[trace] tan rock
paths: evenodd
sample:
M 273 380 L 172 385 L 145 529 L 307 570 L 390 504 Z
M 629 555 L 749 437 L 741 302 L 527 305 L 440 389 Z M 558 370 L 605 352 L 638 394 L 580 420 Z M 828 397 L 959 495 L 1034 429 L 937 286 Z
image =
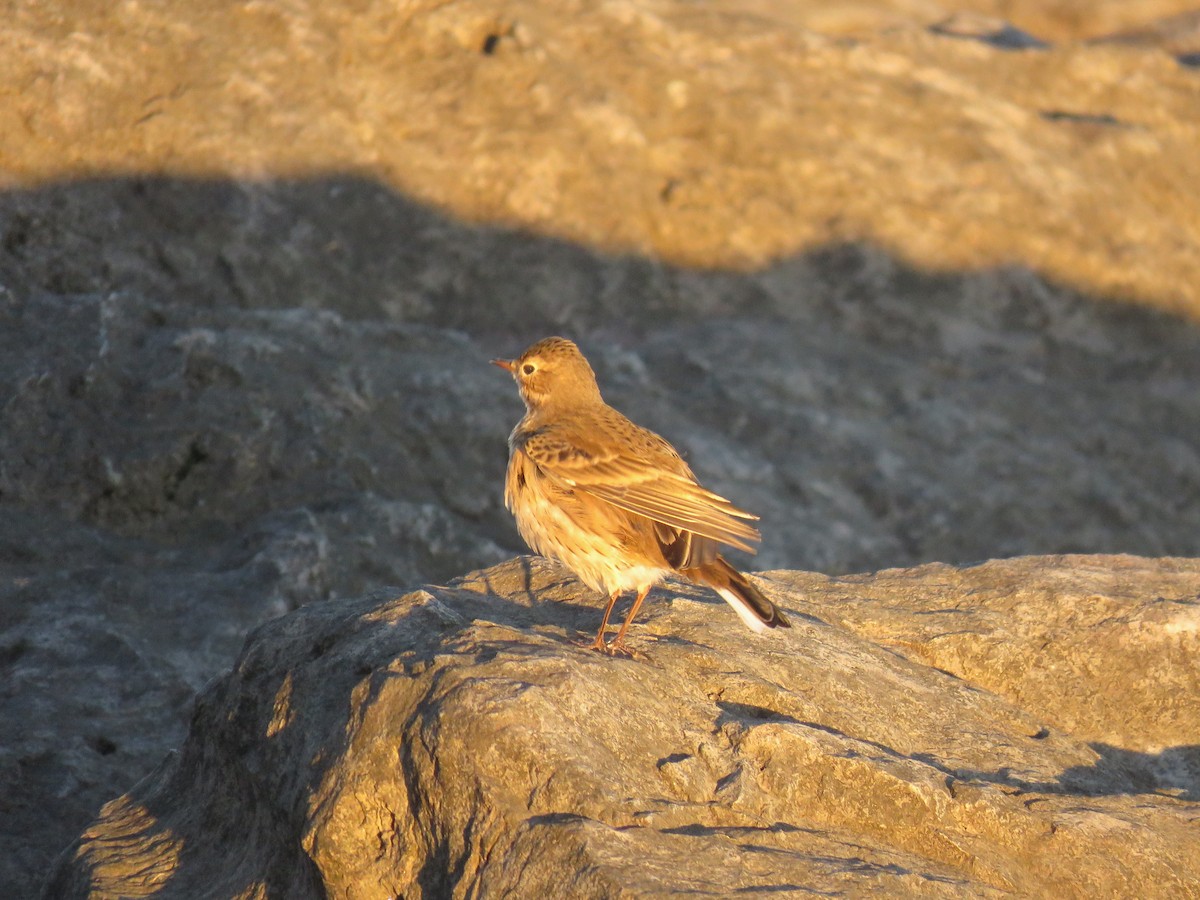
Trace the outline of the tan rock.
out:
M 234 671 L 201 695 L 183 752 L 128 795 L 110 803 L 61 862 L 48 896 L 258 897 L 640 896 L 825 893 L 906 897 L 1195 897 L 1200 877 L 1200 781 L 1194 737 L 1200 727 L 1197 618 L 1200 562 L 1119 557 L 1048 557 L 830 579 L 798 573 L 771 573 L 763 582 L 795 615 L 792 633 L 756 638 L 740 628 L 712 596 L 678 584 L 652 594 L 633 661 L 608 658 L 571 644 L 598 616 L 596 599 L 551 564 L 525 558 L 405 596 L 313 605 L 269 624 L 251 637 Z
M 365 175 L 463 220 L 505 223 L 609 251 L 634 252 L 692 267 L 749 269 L 830 243 L 866 239 L 914 265 L 939 271 L 1024 263 L 1046 277 L 1091 293 L 1146 302 L 1194 316 L 1200 308 L 1199 91 L 1194 73 L 1154 46 L 1070 44 L 1018 53 L 927 31 L 955 9 L 931 3 L 863 4 L 864 20 L 832 21 L 813 3 L 785 15 L 732 2 L 701 4 L 672 0 L 561 4 L 533 0 L 296 5 L 175 3 L 74 4 L 69 22 L 52 6 L 25 7 L 0 37 L 14 101 L 0 108 L 4 177 L 12 184 L 130 173 L 265 179 L 350 172 Z M 1095 36 L 1180 10 L 1176 2 L 1150 4 L 1055 4 L 1049 15 L 1030 4 L 984 4 L 980 12 L 1007 15 L 1024 31 Z

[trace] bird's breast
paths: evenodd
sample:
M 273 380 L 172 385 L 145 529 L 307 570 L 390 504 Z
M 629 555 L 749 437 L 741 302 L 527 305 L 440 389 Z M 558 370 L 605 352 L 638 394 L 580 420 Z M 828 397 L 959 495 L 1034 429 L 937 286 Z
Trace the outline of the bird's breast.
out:
M 523 539 L 535 552 L 562 562 L 590 587 L 603 591 L 624 590 L 658 581 L 668 570 L 653 536 L 653 523 L 548 476 L 523 452 L 516 448 L 510 460 L 506 485 L 505 500 Z

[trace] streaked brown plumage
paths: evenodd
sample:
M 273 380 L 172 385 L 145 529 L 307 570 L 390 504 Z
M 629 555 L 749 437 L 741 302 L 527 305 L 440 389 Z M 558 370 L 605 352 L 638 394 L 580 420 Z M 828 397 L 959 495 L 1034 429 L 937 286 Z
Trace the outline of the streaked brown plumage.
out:
M 538 341 L 515 360 L 492 360 L 512 374 L 528 410 L 511 435 L 505 500 L 525 541 L 538 553 L 561 561 L 589 586 L 608 595 L 609 602 L 593 647 L 606 652 L 623 652 L 625 634 L 650 589 L 670 573 L 677 573 L 716 590 L 754 631 L 791 626 L 784 614 L 718 553 L 721 544 L 752 552 L 761 535 L 748 521 L 757 518 L 701 486 L 686 463 L 665 439 L 635 424 L 603 401 L 591 367 L 574 343 L 558 336 Z M 610 614 L 621 591 L 637 590 L 637 596 L 612 645 L 604 637 Z

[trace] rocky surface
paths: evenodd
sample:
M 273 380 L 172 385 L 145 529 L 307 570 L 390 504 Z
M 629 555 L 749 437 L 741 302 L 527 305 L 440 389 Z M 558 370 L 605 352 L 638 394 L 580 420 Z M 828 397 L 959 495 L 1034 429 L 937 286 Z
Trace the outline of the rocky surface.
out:
M 846 572 L 1042 552 L 1200 556 L 1199 146 L 1195 24 L 1179 4 L 977 4 L 974 18 L 938 4 L 805 4 L 630 2 L 560 4 L 464 2 L 390 4 L 91 3 L 18 5 L 0 32 L 0 793 L 0 896 L 25 896 L 104 802 L 128 789 L 183 740 L 192 696 L 232 663 L 247 631 L 291 609 L 398 584 L 400 592 L 509 558 L 522 548 L 500 500 L 505 436 L 521 411 L 512 386 L 485 361 L 555 331 L 578 338 L 596 365 L 609 401 L 674 440 L 706 482 L 762 515 L 766 541 L 754 567 Z M 858 606 L 868 626 L 904 631 L 914 661 L 944 669 L 957 644 L 922 631 L 926 615 L 871 602 Z M 1172 738 L 1155 752 L 1093 727 L 1097 711 L 1062 725 L 1116 759 L 1174 761 Z M 989 668 L 1019 665 L 999 644 L 968 673 L 990 691 Z
M 15 96 L 0 109 L 7 178 L 20 184 L 117 175 L 168 174 L 256 181 L 360 172 L 459 220 L 510 225 L 617 253 L 633 253 L 692 267 L 748 270 L 837 242 L 869 241 L 920 268 L 942 272 L 1020 263 L 1079 290 L 1196 313 L 1200 306 L 1200 215 L 1193 200 L 1200 177 L 1200 86 L 1194 69 L 1179 62 L 1196 31 L 1186 19 L 1148 20 L 1191 6 L 1181 2 L 1126 4 L 1054 3 L 1012 25 L 1028 34 L 1056 6 L 1060 31 L 1094 39 L 1112 29 L 1151 36 L 1144 43 L 1068 42 L 1014 52 L 987 37 L 968 41 L 935 29 L 957 9 L 936 4 L 884 3 L 868 29 L 832 20 L 813 2 L 780 14 L 789 4 L 656 0 L 559 3 L 483 0 L 339 3 L 113 4 L 94 0 L 73 5 L 69 21 L 53 4 L 24 5 L 0 38 Z M 315 256 L 330 265 L 383 266 L 389 233 L 381 220 L 367 245 L 333 234 Z M 374 302 L 430 302 L 457 285 L 396 283 Z M 238 276 L 262 246 L 239 244 L 221 266 L 254 299 L 259 286 Z M 290 220 L 276 241 L 324 230 L 321 224 Z M 287 289 L 289 280 L 274 285 L 294 306 L 319 300 Z M 544 302 L 565 316 L 571 305 L 552 288 Z M 266 203 L 239 216 L 250 223 L 273 209 Z
M 606 658 L 571 642 L 594 626 L 599 611 L 577 582 L 543 560 L 514 560 L 445 587 L 310 606 L 256 630 L 231 672 L 200 695 L 184 748 L 134 790 L 106 805 L 65 859 L 49 887 L 56 897 L 441 897 L 502 896 L 642 897 L 806 894 L 904 897 L 1194 897 L 1200 878 L 1200 747 L 1193 743 L 1200 726 L 1200 562 L 1091 556 L 1030 558 L 963 568 L 941 565 L 840 579 L 789 572 L 767 573 L 763 583 L 794 615 L 795 629 L 751 637 L 710 594 L 674 585 L 655 594 L 633 640 L 639 659 Z

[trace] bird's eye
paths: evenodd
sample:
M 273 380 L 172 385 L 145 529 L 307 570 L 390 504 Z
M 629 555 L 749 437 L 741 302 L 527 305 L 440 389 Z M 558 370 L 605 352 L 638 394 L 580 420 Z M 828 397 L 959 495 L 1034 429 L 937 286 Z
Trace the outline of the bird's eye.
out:
M 535 370 L 535 366 L 530 363 L 525 363 L 522 368 L 523 373 L 527 375 L 531 375 Z

